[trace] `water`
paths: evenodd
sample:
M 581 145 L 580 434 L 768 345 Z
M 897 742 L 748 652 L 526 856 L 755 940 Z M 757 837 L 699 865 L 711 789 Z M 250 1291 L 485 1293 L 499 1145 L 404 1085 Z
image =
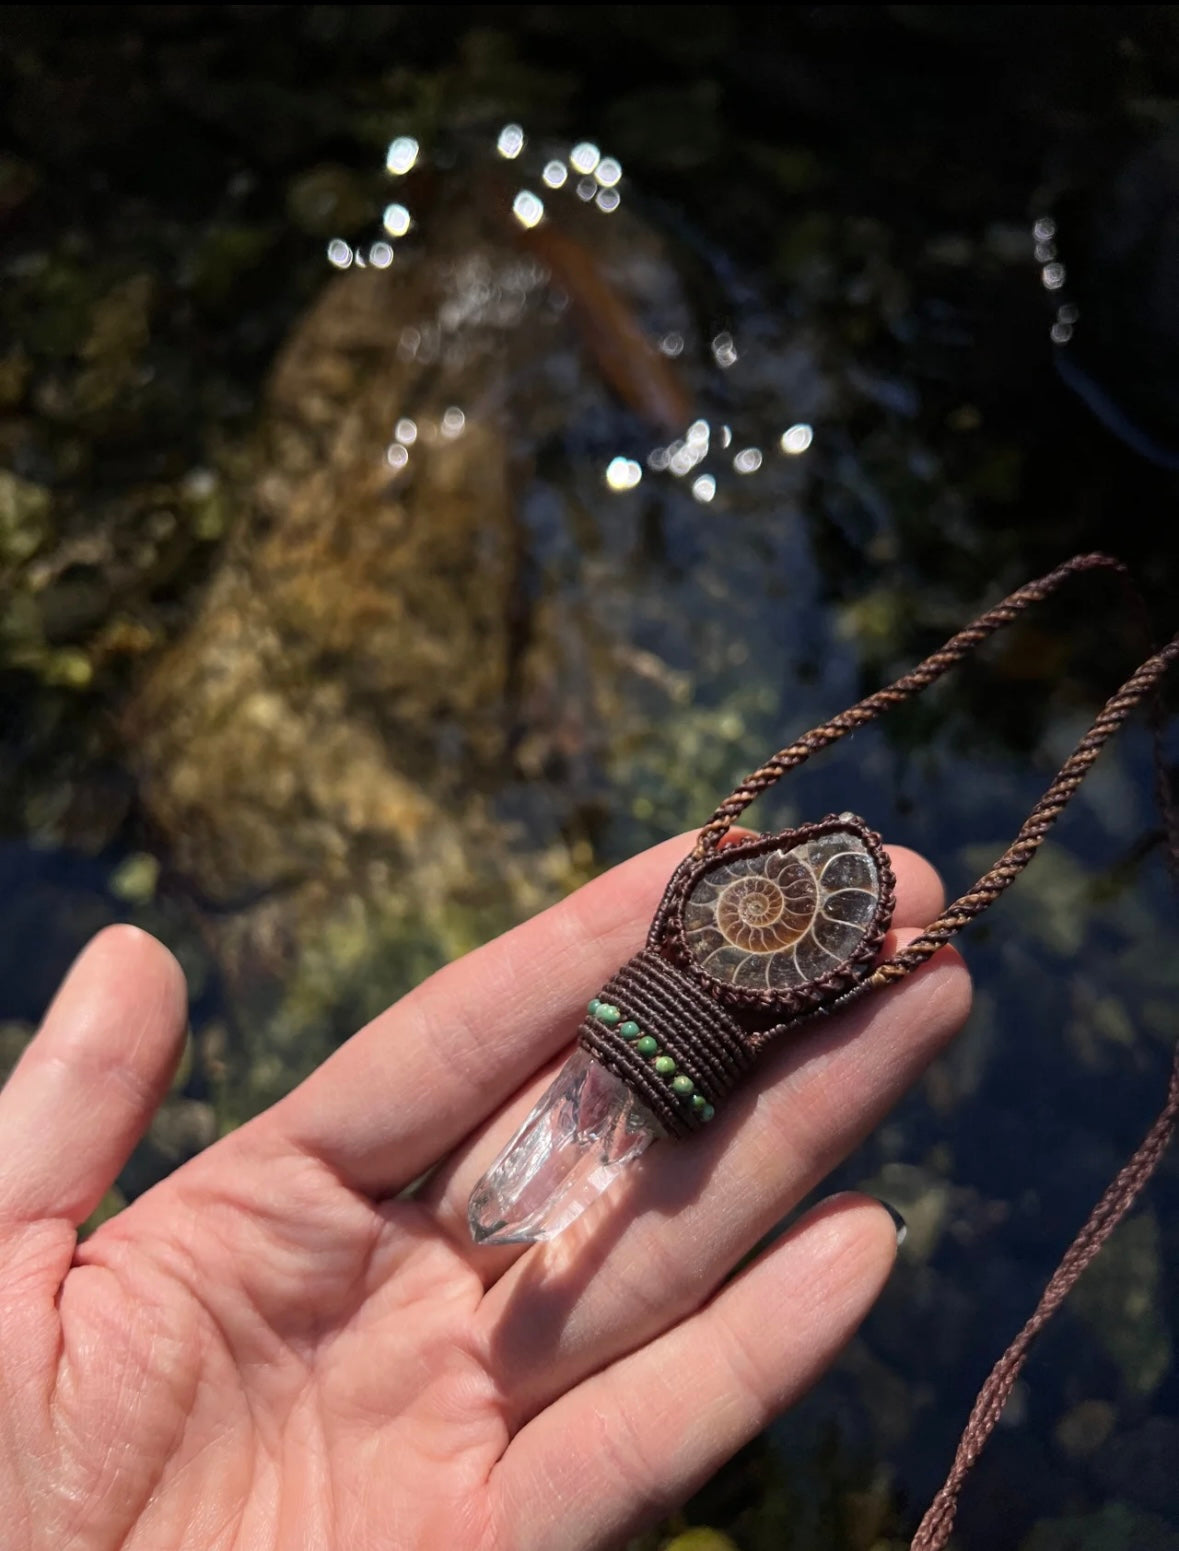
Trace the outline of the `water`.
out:
M 74 12 L 66 39 L 28 11 L 9 18 L 0 85 L 13 136 L 0 164 L 0 563 L 4 570 L 0 1007 L 5 1055 L 15 1054 L 76 947 L 106 919 L 133 917 L 180 952 L 194 990 L 192 1057 L 162 1118 L 120 1182 L 123 1199 L 291 1084 L 360 1021 L 431 969 L 641 845 L 695 822 L 762 756 L 916 659 L 988 601 L 1075 551 L 1106 547 L 1134 565 L 1164 630 L 1175 629 L 1174 455 L 1171 128 L 1179 114 L 1179 44 L 1171 14 L 879 11 L 619 11 L 585 8 L 438 25 L 427 12 L 307 8 L 281 30 L 256 11 L 145 13 L 114 28 Z M 910 1218 L 910 1240 L 883 1302 L 830 1379 L 702 1493 L 688 1520 L 725 1528 L 741 1546 L 870 1547 L 900 1542 L 942 1474 L 968 1403 L 1091 1203 L 1157 1108 L 1175 1025 L 1175 912 L 1155 847 L 1146 737 L 1133 729 L 1102 760 L 1042 857 L 966 943 L 979 1000 L 963 1039 L 833 1181 L 876 1189 Z M 1179 1532 L 1174 1308 L 1178 1172 L 1173 1160 L 1042 1343 L 964 1504 L 962 1546 L 1123 1545 Z M 850 808 L 936 861 L 954 890 L 999 852 L 1104 695 L 1142 653 L 1093 578 L 929 696 L 791 776 L 757 818 L 765 827 Z M 621 164 L 617 183 L 569 162 L 579 141 Z M 534 229 L 499 213 L 526 189 L 550 216 Z M 417 140 L 418 167 L 389 174 L 389 145 Z M 506 124 L 525 132 L 518 157 L 495 150 Z

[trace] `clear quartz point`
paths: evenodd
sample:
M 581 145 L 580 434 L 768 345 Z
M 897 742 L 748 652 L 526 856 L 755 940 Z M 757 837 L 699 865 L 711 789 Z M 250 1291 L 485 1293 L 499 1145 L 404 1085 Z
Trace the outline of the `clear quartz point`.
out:
M 472 1237 L 477 1244 L 531 1243 L 550 1239 L 571 1224 L 649 1144 L 663 1134 L 655 1118 L 620 1079 L 579 1048 L 568 1060 L 517 1133 L 476 1186 L 470 1198 L 468 1217 Z

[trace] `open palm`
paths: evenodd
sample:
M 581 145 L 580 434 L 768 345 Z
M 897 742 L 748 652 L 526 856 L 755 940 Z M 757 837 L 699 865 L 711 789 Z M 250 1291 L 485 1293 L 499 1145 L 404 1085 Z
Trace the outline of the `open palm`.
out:
M 809 1214 L 733 1280 L 729 1271 L 882 1116 L 966 1016 L 967 974 L 948 951 L 902 986 L 807 1028 L 689 1145 L 657 1147 L 613 1193 L 550 1245 L 475 1250 L 465 1232 L 466 1195 L 562 1059 L 585 1001 L 636 947 L 685 839 L 636 857 L 548 912 L 441 972 L 359 1033 L 293 1094 L 189 1163 L 79 1245 L 76 1230 L 113 1180 L 165 1092 L 183 1039 L 186 999 L 178 965 L 156 941 L 131 928 L 110 928 L 84 951 L 0 1099 L 0 1511 L 9 1551 L 434 1548 L 487 1551 L 607 1546 L 681 1499 L 815 1378 L 854 1330 L 888 1275 L 896 1247 L 891 1218 L 868 1198 L 840 1196 Z M 937 877 L 914 855 L 893 852 L 901 927 L 926 922 L 941 903 Z M 397 1195 L 445 1159 L 409 1199 Z

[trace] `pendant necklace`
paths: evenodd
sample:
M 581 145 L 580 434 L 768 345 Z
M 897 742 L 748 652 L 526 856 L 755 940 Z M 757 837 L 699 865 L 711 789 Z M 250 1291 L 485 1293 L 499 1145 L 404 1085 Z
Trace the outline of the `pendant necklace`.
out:
M 1150 657 L 1114 692 L 994 865 L 907 946 L 883 960 L 879 956 L 894 905 L 894 880 L 879 836 L 856 814 L 844 813 L 767 836 L 729 838 L 731 825 L 754 800 L 809 757 L 928 687 L 998 630 L 1079 573 L 1101 569 L 1117 573 L 1137 614 L 1146 613 L 1121 563 L 1103 554 L 1076 556 L 988 610 L 910 671 L 771 756 L 719 805 L 667 885 L 642 950 L 622 965 L 588 1005 L 572 1056 L 472 1193 L 468 1214 L 476 1243 L 528 1243 L 549 1239 L 573 1222 L 654 1140 L 682 1140 L 723 1118 L 725 1099 L 769 1045 L 809 1021 L 903 980 L 990 906 L 1027 866 L 1107 741 L 1140 704 L 1150 698 L 1179 655 L 1179 635 Z M 1033 1339 L 1145 1185 L 1179 1119 L 1179 1053 L 1166 1104 L 1138 1151 L 1117 1176 L 1064 1256 L 1031 1318 L 984 1385 L 961 1440 L 953 1469 L 918 1530 L 913 1551 L 936 1551 L 948 1540 L 960 1483 L 996 1422 Z M 1179 877 L 1179 822 L 1168 801 L 1155 714 L 1156 762 L 1169 861 Z

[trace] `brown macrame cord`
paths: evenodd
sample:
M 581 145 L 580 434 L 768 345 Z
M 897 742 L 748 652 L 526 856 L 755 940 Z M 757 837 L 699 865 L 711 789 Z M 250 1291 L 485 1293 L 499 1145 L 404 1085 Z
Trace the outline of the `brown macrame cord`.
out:
M 911 973 L 995 901 L 1027 866 L 1109 738 L 1138 706 L 1151 697 L 1157 783 L 1168 861 L 1179 882 L 1179 819 L 1170 800 L 1159 735 L 1162 719 L 1156 692 L 1164 675 L 1179 658 L 1179 635 L 1143 663 L 1108 701 L 1026 819 L 1012 843 L 986 873 L 906 947 L 878 965 L 849 995 L 853 996 L 894 983 Z M 1179 1050 L 1177 1046 L 1165 1104 L 1136 1152 L 1113 1180 L 1063 1256 L 1029 1319 L 986 1379 L 969 1416 L 948 1475 L 919 1526 L 910 1551 L 943 1551 L 952 1531 L 960 1489 L 994 1427 L 1037 1334 L 1055 1312 L 1152 1176 L 1179 1122 Z M 1001 628 L 1077 574 L 1100 568 L 1120 576 L 1134 612 L 1145 620 L 1145 610 L 1121 563 L 1100 553 L 1078 556 L 1023 587 L 974 621 L 912 670 L 780 751 L 738 786 L 701 830 L 693 855 L 700 858 L 714 852 L 737 817 L 780 778 L 818 752 L 929 686 Z

